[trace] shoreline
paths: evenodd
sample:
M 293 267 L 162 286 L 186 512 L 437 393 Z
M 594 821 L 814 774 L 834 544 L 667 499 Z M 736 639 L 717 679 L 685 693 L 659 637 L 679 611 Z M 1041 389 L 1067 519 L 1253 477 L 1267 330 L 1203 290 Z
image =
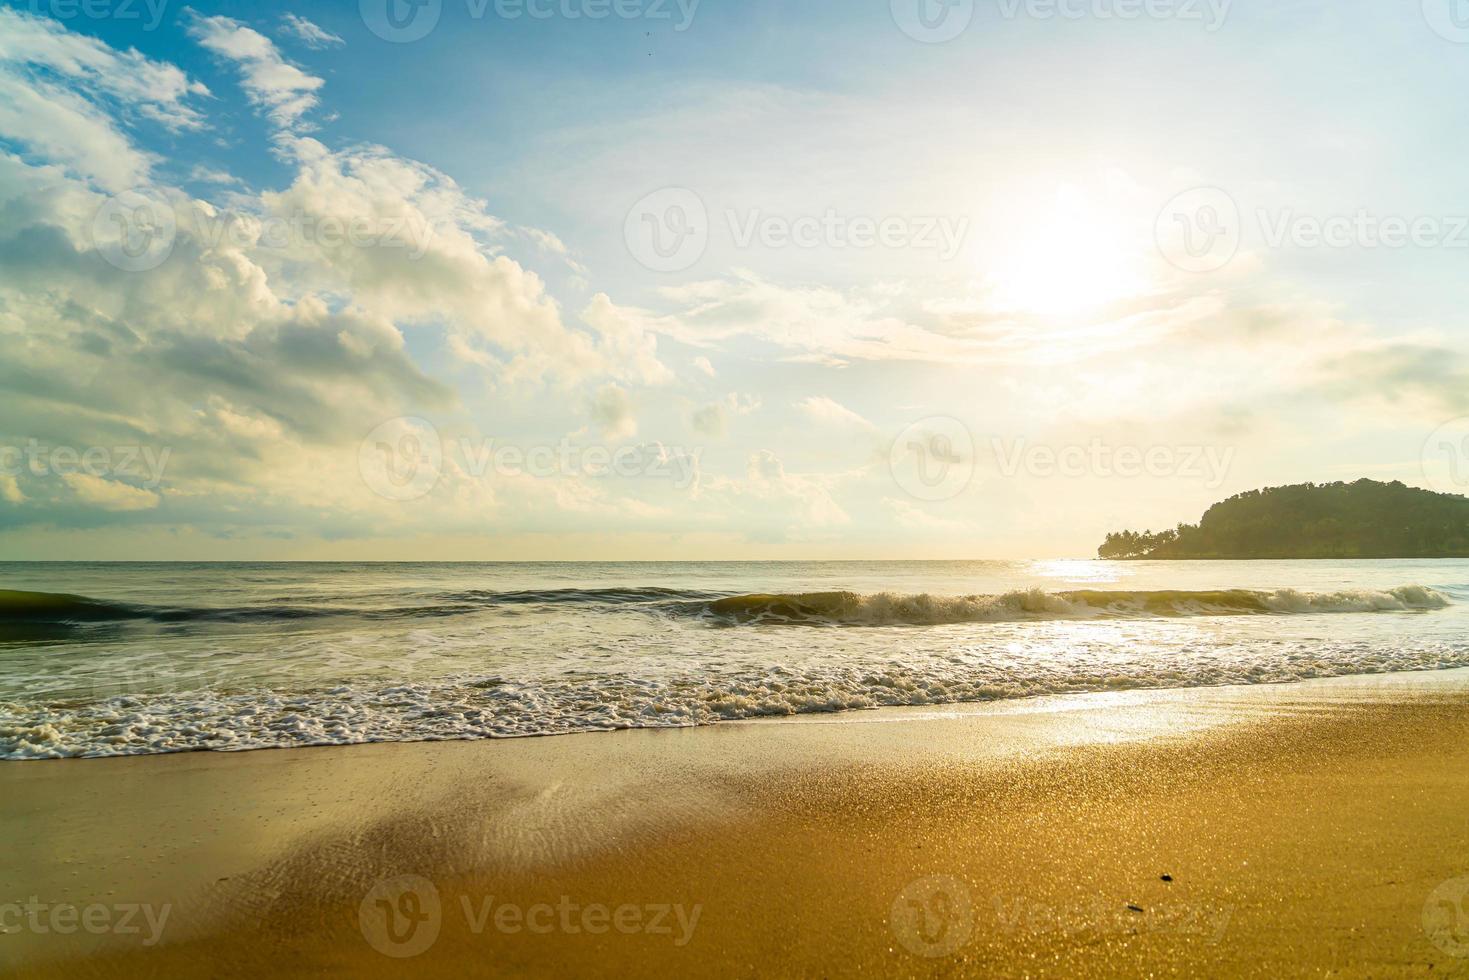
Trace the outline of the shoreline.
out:
M 61 903 L 170 909 L 159 935 L 19 932 L 0 936 L 0 962 L 28 977 L 196 974 L 210 964 L 293 975 L 387 976 L 405 967 L 463 974 L 490 957 L 513 975 L 598 975 L 657 970 L 828 972 L 1036 974 L 1351 972 L 1452 975 L 1469 971 L 1469 935 L 1430 933 L 1433 895 L 1469 872 L 1469 669 L 1248 686 L 1131 691 L 726 722 L 702 728 L 629 730 L 568 737 L 323 746 L 317 751 L 203 753 L 55 760 L 0 769 L 0 833 L 13 843 L 0 894 Z M 371 916 L 423 907 L 429 881 L 438 908 L 434 941 L 407 960 Z M 600 906 L 613 924 L 597 933 L 557 910 Z

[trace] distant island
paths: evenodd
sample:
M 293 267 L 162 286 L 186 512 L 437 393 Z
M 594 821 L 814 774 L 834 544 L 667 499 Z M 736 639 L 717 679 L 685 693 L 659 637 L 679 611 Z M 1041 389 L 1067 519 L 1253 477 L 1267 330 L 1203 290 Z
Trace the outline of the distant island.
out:
M 1317 558 L 1436 558 L 1469 557 L 1469 498 L 1410 487 L 1396 481 L 1388 483 L 1364 479 L 1352 483 L 1304 484 L 1244 492 L 1210 507 L 1197 525 L 1180 524 L 1177 528 L 1156 532 L 1122 531 L 1108 534 L 1097 555 L 1102 559 L 1294 559 Z

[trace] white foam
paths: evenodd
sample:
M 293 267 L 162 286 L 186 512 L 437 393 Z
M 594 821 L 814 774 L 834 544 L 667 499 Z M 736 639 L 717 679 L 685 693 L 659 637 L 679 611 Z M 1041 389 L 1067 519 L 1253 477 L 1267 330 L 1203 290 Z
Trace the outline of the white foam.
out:
M 234 750 L 373 742 L 497 738 L 634 728 L 685 727 L 735 719 L 875 707 L 926 705 L 1114 689 L 1272 683 L 1318 677 L 1469 666 L 1469 643 L 1268 642 L 1223 644 L 1198 651 L 1182 644 L 1142 646 L 1128 654 L 1111 644 L 1063 650 L 1048 645 L 904 658 L 857 666 L 815 662 L 800 668 L 715 669 L 662 676 L 610 675 L 572 681 L 466 677 L 384 685 L 337 685 L 318 691 L 181 692 L 74 703 L 0 703 L 0 759 L 28 759 L 133 755 L 199 750 Z

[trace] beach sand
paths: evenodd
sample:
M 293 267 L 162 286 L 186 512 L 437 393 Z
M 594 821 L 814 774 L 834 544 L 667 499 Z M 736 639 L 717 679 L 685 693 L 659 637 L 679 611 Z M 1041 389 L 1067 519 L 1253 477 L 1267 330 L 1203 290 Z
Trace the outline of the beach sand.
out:
M 7 764 L 0 768 L 0 904 L 0 921 L 0 968 L 17 977 L 238 976 L 597 976 L 667 974 L 762 976 L 1469 976 L 1469 671 L 1440 671 L 1243 688 L 1116 693 L 728 724 L 693 730 Z

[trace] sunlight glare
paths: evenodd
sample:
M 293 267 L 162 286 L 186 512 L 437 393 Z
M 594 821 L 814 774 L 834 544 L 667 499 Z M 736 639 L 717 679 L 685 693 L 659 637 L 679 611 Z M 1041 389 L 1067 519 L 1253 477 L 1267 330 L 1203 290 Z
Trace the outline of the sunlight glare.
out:
M 1139 271 L 1140 263 L 1121 230 L 1123 226 L 1118 217 L 1106 214 L 1076 188 L 1061 187 L 1050 207 L 1029 210 L 1029 222 L 1023 221 L 1012 247 L 991 272 L 995 300 L 1007 311 L 1047 315 L 1073 316 L 1092 313 L 1143 291 L 1146 285 Z

